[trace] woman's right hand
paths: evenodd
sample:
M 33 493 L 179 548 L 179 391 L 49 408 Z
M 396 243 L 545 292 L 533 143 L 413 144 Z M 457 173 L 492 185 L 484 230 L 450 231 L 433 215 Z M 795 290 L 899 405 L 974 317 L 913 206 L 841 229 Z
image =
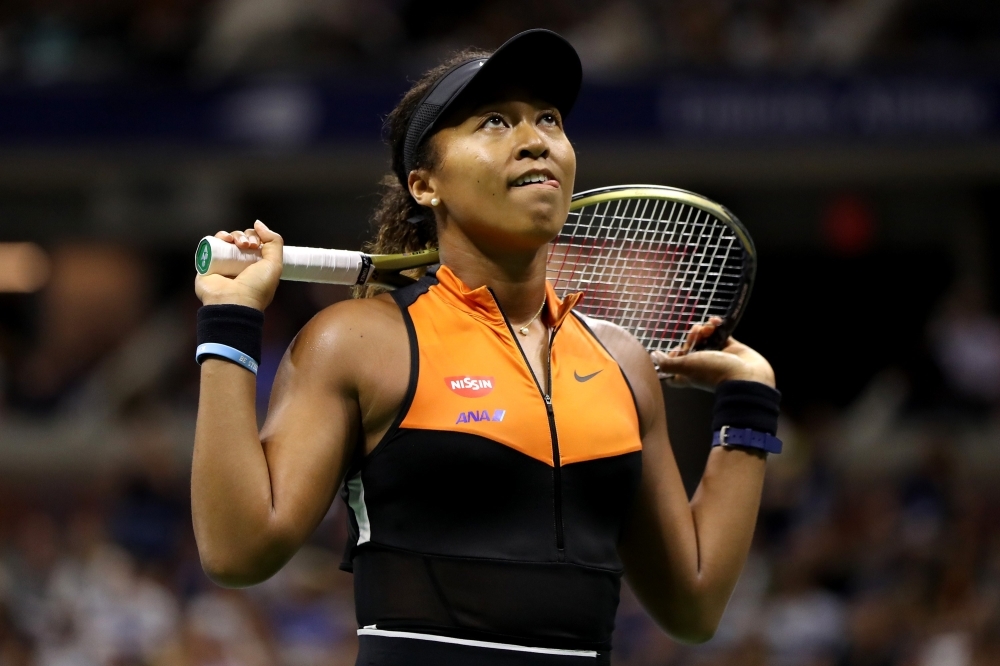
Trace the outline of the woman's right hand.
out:
M 195 292 L 204 305 L 223 304 L 236 304 L 251 307 L 263 311 L 272 301 L 282 272 L 283 240 L 280 235 L 272 231 L 259 219 L 250 230 L 229 232 L 221 231 L 215 234 L 216 238 L 234 244 L 242 250 L 254 251 L 260 249 L 262 260 L 246 267 L 235 279 L 216 274 L 195 276 Z

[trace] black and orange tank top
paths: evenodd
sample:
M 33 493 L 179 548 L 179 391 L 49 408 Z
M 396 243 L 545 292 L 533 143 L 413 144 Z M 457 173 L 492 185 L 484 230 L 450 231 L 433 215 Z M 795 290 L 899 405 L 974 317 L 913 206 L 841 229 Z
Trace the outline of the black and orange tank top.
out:
M 551 326 L 548 395 L 534 378 L 512 328 L 488 287 L 469 289 L 444 265 L 417 283 L 392 293 L 405 319 L 411 352 L 409 387 L 397 418 L 375 449 L 351 466 L 343 493 L 349 509 L 350 540 L 344 568 L 353 571 L 359 633 L 433 636 L 437 640 L 479 641 L 570 653 L 609 650 L 623 567 L 616 548 L 641 477 L 641 440 L 636 404 L 623 371 L 573 308 L 579 294 L 561 301 L 547 284 L 547 322 Z

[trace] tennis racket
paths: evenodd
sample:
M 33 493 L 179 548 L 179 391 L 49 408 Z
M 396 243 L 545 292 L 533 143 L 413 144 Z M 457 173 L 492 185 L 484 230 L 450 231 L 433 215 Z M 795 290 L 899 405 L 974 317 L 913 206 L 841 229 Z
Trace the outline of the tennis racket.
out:
M 692 326 L 717 316 L 723 323 L 699 348 L 719 348 L 737 325 L 747 305 L 756 272 L 756 254 L 752 240 L 743 225 L 725 207 L 690 191 L 655 185 L 624 185 L 591 190 L 574 195 L 566 224 L 550 248 L 547 263 L 547 277 L 559 295 L 583 290 L 584 296 L 576 308 L 581 314 L 615 323 L 629 330 L 650 351 L 669 351 L 680 347 Z M 378 285 L 393 289 L 414 282 L 399 271 L 438 263 L 438 250 L 388 255 L 373 255 L 353 251 L 284 246 L 282 279 L 350 285 Z M 204 237 L 196 250 L 195 265 L 200 274 L 238 275 L 244 267 L 261 259 L 260 251 L 248 252 L 213 237 Z

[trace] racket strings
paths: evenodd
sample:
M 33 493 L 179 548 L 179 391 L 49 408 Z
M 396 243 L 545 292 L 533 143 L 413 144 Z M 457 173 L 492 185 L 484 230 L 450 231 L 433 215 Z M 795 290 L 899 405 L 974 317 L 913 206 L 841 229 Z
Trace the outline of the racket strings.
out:
M 586 292 L 577 309 L 588 316 L 613 322 L 631 331 L 648 350 L 670 350 L 680 345 L 692 325 L 706 321 L 713 316 L 726 317 L 740 287 L 743 271 L 742 245 L 730 227 L 710 213 L 685 203 L 667 200 L 646 198 L 612 200 L 591 205 L 571 213 L 561 234 L 550 250 L 547 276 L 560 295 L 577 291 Z

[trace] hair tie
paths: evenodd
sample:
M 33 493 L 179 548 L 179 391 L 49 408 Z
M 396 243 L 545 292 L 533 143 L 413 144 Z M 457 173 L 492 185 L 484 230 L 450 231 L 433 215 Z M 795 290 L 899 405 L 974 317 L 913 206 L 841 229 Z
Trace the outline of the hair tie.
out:
M 410 224 L 417 225 L 428 220 L 426 213 L 421 212 L 411 216 L 406 219 L 406 222 Z

